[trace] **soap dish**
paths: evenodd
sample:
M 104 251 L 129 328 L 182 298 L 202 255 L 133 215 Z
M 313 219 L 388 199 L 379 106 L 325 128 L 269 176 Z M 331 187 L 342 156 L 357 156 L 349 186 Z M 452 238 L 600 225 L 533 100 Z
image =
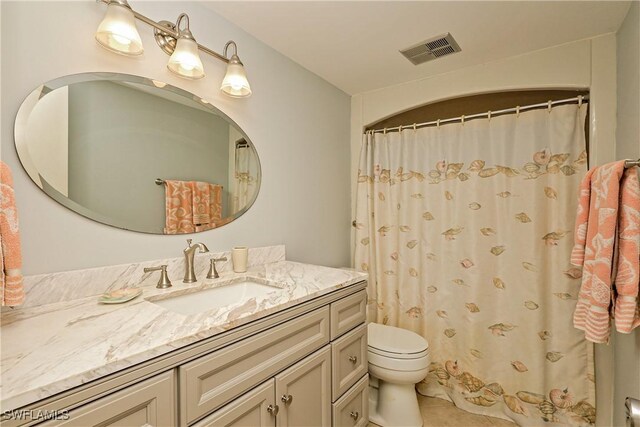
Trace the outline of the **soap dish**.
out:
M 118 304 L 126 302 L 131 300 L 142 294 L 142 289 L 136 288 L 125 288 L 112 291 L 104 294 L 99 297 L 98 301 L 99 303 L 108 304 Z

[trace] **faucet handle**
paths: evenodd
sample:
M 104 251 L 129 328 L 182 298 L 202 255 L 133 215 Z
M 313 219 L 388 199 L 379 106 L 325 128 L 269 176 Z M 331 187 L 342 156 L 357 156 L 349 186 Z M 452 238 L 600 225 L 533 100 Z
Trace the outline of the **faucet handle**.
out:
M 210 268 L 208 273 L 206 277 L 209 279 L 219 278 L 219 274 L 216 268 L 216 267 L 215 263 L 219 261 L 227 261 L 227 257 L 222 257 L 220 258 L 211 258 L 210 261 Z
M 154 267 L 144 268 L 144 272 L 146 273 L 154 271 L 161 271 L 161 275 L 156 287 L 160 289 L 165 289 L 171 287 L 172 285 L 167 273 L 167 265 L 160 265 L 162 266 Z
M 191 247 L 192 243 L 192 239 L 187 239 L 188 247 Z

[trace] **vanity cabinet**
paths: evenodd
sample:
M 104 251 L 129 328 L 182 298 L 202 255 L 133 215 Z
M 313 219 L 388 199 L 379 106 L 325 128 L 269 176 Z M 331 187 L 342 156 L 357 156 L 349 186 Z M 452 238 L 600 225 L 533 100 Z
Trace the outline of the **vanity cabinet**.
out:
M 250 391 L 193 425 L 193 427 L 239 427 L 268 426 L 274 427 L 331 426 L 332 407 L 330 399 L 331 367 L 331 349 L 328 345 Z
M 61 419 L 49 421 L 41 425 L 48 426 L 82 427 L 91 426 L 111 427 L 130 426 L 169 426 L 175 423 L 176 393 L 173 370 L 143 381 L 99 399 L 94 402 L 68 412 L 67 416 L 60 416 Z
M 179 424 L 199 426 L 254 426 L 258 421 L 277 426 L 356 426 L 368 418 L 367 329 L 365 322 L 366 292 L 362 290 L 270 329 L 179 367 L 181 412 Z M 265 387 L 273 387 L 274 396 L 269 398 Z
M 171 426 L 190 427 L 221 426 L 280 427 L 321 426 L 361 426 L 367 424 L 368 400 L 367 347 L 365 317 L 366 295 L 364 281 L 238 327 L 77 388 L 24 408 L 28 410 L 63 411 L 69 415 L 67 419 L 51 420 L 41 425 L 83 426 Z M 8 427 L 38 424 L 35 420 L 25 421 L 10 420 L 2 424 Z
M 189 424 L 193 422 L 285 368 L 315 350 L 329 342 L 329 307 L 323 307 L 270 329 L 181 366 L 179 370 L 181 397 L 181 424 Z

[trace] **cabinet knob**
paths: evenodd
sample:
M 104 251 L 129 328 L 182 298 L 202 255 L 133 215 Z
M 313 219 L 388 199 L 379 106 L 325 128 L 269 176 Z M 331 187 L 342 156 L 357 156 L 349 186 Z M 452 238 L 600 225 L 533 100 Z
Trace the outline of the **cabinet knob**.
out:
M 357 421 L 359 417 L 359 412 L 357 411 L 353 411 L 351 412 L 350 413 L 350 417 L 354 419 L 354 421 Z
M 353 355 L 349 356 L 348 360 L 354 364 L 356 364 L 358 360 L 357 356 Z
M 273 416 L 277 416 L 277 415 L 279 411 L 279 406 L 277 405 L 268 405 L 267 410 L 267 412 Z
M 289 394 L 290 395 L 285 394 L 283 396 L 282 394 L 281 401 L 286 405 L 292 404 L 293 396 Z

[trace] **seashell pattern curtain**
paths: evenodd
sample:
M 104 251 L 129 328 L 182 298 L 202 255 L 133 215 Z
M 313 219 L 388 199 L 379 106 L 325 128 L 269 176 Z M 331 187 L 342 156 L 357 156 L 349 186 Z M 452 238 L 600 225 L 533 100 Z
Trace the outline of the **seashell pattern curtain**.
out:
M 358 180 L 355 228 L 355 267 L 369 273 L 369 320 L 413 330 L 429 341 L 431 362 L 428 377 L 417 386 L 420 393 L 450 400 L 464 410 L 514 421 L 521 426 L 560 425 L 589 425 L 595 422 L 595 389 L 592 345 L 571 324 L 582 272 L 570 265 L 578 186 L 587 169 L 584 128 L 587 105 L 568 105 L 447 125 L 364 135 Z
M 235 158 L 234 179 L 232 183 L 230 191 L 231 195 L 231 214 L 234 214 L 247 207 L 254 196 L 256 190 L 257 178 L 257 157 L 252 153 L 253 148 L 249 147 L 238 147 L 235 151 Z

